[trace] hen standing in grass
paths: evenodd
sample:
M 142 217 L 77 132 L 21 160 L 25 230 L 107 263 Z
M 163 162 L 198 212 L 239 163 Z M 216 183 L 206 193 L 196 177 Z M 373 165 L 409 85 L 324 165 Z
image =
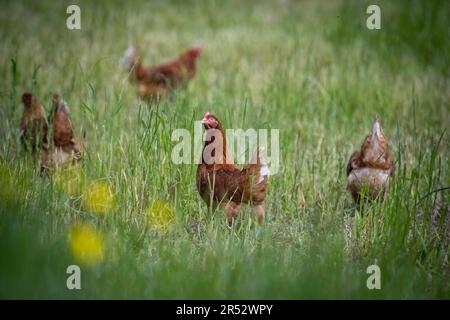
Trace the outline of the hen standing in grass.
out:
M 54 110 L 53 119 L 53 147 L 49 150 L 45 150 L 42 157 L 42 169 L 54 168 L 56 169 L 62 167 L 66 164 L 72 163 L 80 160 L 84 149 L 84 143 L 80 140 L 74 137 L 73 129 L 67 106 L 62 100 L 58 94 L 54 94 L 53 99 L 53 106 Z
M 263 222 L 265 213 L 263 204 L 267 191 L 269 170 L 263 159 L 259 150 L 258 150 L 252 163 L 241 169 L 230 163 L 227 157 L 227 144 L 224 130 L 218 118 L 208 112 L 204 116 L 202 122 L 206 131 L 207 135 L 201 161 L 197 169 L 197 187 L 200 195 L 207 205 L 215 210 L 218 207 L 225 209 L 227 215 L 228 223 L 231 225 L 234 219 L 238 217 L 242 206 L 247 205 L 252 206 L 254 214 L 256 215 L 259 223 Z
M 142 66 L 136 51 L 132 46 L 125 51 L 122 61 L 126 66 L 129 73 L 129 78 L 130 82 L 138 84 L 138 94 L 142 99 L 147 100 L 157 99 L 168 96 L 176 89 L 184 86 L 196 75 L 197 67 L 197 61 L 201 54 L 201 48 L 191 48 L 180 55 L 177 59 L 157 66 L 147 67 Z
M 24 106 L 24 110 L 20 126 L 20 139 L 26 151 L 30 146 L 33 157 L 36 157 L 38 151 L 42 149 L 48 149 L 48 142 L 47 137 L 48 131 L 48 127 L 45 116 L 44 110 L 38 98 L 33 96 L 30 92 L 25 92 L 22 96 L 22 101 Z
M 380 124 L 380 118 L 377 116 L 374 121 L 372 131 L 366 137 L 361 147 L 360 151 L 353 153 L 347 166 L 347 188 L 351 193 L 354 200 L 359 205 L 362 193 L 366 191 L 365 195 L 369 200 L 373 200 L 379 196 L 384 198 L 389 182 L 389 178 L 395 176 L 395 168 L 392 157 L 389 151 L 388 142 L 384 134 Z

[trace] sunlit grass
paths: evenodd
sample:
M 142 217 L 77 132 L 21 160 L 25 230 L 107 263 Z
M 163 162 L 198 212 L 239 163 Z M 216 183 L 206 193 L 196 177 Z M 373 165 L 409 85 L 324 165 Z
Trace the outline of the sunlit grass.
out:
M 81 1 L 82 30 L 69 32 L 65 27 L 65 3 L 13 1 L 1 4 L 0 17 L 0 209 L 0 297 L 39 298 L 365 298 L 450 298 L 449 250 L 450 238 L 449 190 L 441 189 L 450 185 L 449 137 L 448 126 L 450 114 L 449 66 L 448 7 L 444 2 L 404 2 L 381 1 L 383 30 L 370 32 L 365 28 L 366 2 L 260 1 L 255 5 L 245 2 L 140 2 L 134 3 Z M 195 177 L 196 165 L 174 165 L 171 160 L 173 130 L 183 128 L 193 132 L 193 121 L 199 120 L 207 110 L 218 115 L 226 128 L 280 128 L 281 171 L 271 178 L 266 204 L 266 223 L 262 226 L 253 225 L 248 217 L 237 227 L 229 231 L 221 211 L 211 214 L 196 191 Z M 51 95 L 58 90 L 69 105 L 76 136 L 85 139 L 88 151 L 81 164 L 44 175 L 21 147 L 18 138 L 22 108 L 20 94 L 27 89 L 39 95 L 49 115 Z M 349 155 L 360 146 L 376 113 L 380 115 L 398 171 L 385 202 L 357 208 L 345 188 L 345 168 Z M 136 88 L 126 82 L 126 72 L 117 62 L 131 41 L 140 49 L 143 62 L 149 65 L 176 57 L 180 51 L 195 44 L 204 47 L 197 76 L 184 91 L 155 107 L 136 98 Z M 65 286 L 66 266 L 79 263 L 82 269 L 82 291 L 69 293 Z M 377 262 L 382 271 L 382 291 L 366 289 L 367 267 Z
M 175 215 L 174 211 L 169 204 L 159 200 L 154 200 L 151 204 L 147 211 L 148 222 L 151 227 L 163 233 L 167 232 L 174 226 L 175 220 Z
M 55 185 L 59 188 L 65 193 L 69 196 L 75 197 L 79 197 L 82 193 L 84 188 L 86 188 L 86 178 L 82 167 L 75 165 L 53 172 L 52 177 Z

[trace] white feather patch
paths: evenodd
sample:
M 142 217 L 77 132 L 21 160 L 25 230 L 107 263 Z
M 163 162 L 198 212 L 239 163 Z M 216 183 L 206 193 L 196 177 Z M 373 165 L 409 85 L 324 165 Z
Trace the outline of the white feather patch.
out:
M 270 174 L 270 171 L 267 165 L 265 165 L 261 167 L 260 172 L 260 177 L 258 183 L 261 183 L 264 179 L 264 178 Z
M 265 177 L 269 175 L 270 175 L 270 171 L 266 161 L 264 157 L 265 148 L 260 146 L 259 151 L 257 154 L 259 153 L 259 158 L 261 165 L 260 171 L 260 175 L 258 180 L 258 184 L 264 181 Z
M 122 64 L 125 64 L 130 62 L 132 58 L 135 54 L 135 48 L 132 46 L 129 46 L 120 60 Z

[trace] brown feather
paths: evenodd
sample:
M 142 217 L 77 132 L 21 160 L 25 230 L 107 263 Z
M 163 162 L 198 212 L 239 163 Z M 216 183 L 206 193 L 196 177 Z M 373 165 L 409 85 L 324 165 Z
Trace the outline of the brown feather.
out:
M 43 170 L 48 169 L 56 169 L 61 168 L 67 165 L 81 160 L 85 147 L 83 141 L 74 137 L 72 124 L 67 107 L 58 94 L 54 94 L 53 99 L 54 110 L 53 123 L 53 145 L 42 154 L 41 161 L 41 167 Z
M 55 110 L 53 122 L 53 134 L 54 146 L 61 148 L 66 152 L 70 152 L 74 149 L 74 144 L 73 139 L 74 137 L 72 125 L 68 112 L 67 108 L 60 98 L 56 93 L 53 98 L 54 110 Z
M 47 138 L 48 132 L 48 126 L 45 117 L 44 109 L 43 108 L 37 97 L 33 97 L 31 93 L 26 92 L 22 96 L 22 101 L 24 105 L 24 110 L 20 126 L 20 132 L 21 130 L 20 138 L 21 142 L 25 149 L 29 146 L 31 147 L 32 155 L 35 156 L 37 152 L 44 148 L 48 148 L 48 142 Z

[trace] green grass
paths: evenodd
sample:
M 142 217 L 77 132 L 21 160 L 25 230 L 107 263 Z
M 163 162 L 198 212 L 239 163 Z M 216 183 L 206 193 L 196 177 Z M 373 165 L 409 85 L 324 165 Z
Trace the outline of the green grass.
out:
M 258 1 L 258 6 L 234 1 L 162 1 L 134 3 L 80 1 L 82 30 L 69 32 L 65 26 L 67 1 L 41 1 L 37 2 L 3 1 L 0 5 L 0 253 L 0 298 L 384 298 L 450 298 L 450 272 L 449 263 L 450 213 L 449 190 L 430 192 L 450 185 L 449 137 L 450 103 L 449 76 L 449 4 L 444 1 L 377 1 L 382 11 L 382 30 L 372 32 L 365 27 L 366 9 L 371 1 L 337 2 Z M 240 227 L 228 230 L 221 211 L 211 215 L 198 195 L 195 184 L 196 165 L 173 165 L 170 156 L 174 144 L 170 136 L 177 127 L 193 130 L 193 120 L 200 120 L 206 110 L 219 115 L 226 128 L 280 128 L 281 171 L 271 177 L 264 226 L 256 226 L 246 217 Z M 88 152 L 81 169 L 86 181 L 106 182 L 114 193 L 114 205 L 104 216 L 91 213 L 79 192 L 70 195 L 55 184 L 55 177 L 42 176 L 18 142 L 21 111 L 20 94 L 30 89 L 40 97 L 49 113 L 52 92 L 59 91 L 69 105 L 77 136 L 87 135 Z M 375 115 L 379 114 L 397 165 L 397 177 L 386 201 L 358 211 L 345 189 L 345 168 L 349 155 L 360 146 Z M 118 60 L 130 42 L 136 44 L 146 65 L 166 61 L 194 44 L 204 48 L 197 77 L 172 100 L 155 107 L 139 101 Z M 70 227 L 78 222 L 90 223 L 104 236 L 104 260 L 93 266 L 82 266 L 82 291 L 66 289 L 66 267 L 78 263 L 67 244 Z M 159 232 L 146 222 L 147 209 L 155 198 L 168 203 L 175 210 L 176 224 L 168 233 Z M 381 267 L 382 290 L 366 289 L 366 267 L 375 263 Z

